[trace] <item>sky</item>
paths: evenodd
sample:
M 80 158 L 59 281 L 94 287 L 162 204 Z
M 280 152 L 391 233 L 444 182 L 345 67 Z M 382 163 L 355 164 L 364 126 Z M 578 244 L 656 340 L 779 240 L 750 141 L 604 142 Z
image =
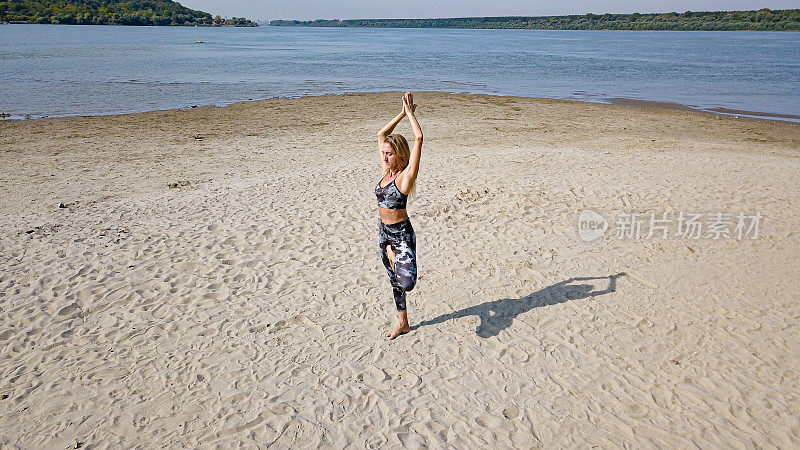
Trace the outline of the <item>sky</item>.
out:
M 800 8 L 800 0 L 767 0 L 763 1 L 741 0 L 640 0 L 635 2 L 618 0 L 544 0 L 538 1 L 524 0 L 494 1 L 484 0 L 354 0 L 348 1 L 326 0 L 176 0 L 183 5 L 225 17 L 245 17 L 252 20 L 265 20 L 284 19 L 293 20 L 379 18 L 430 18 L 484 16 L 528 16 L 585 14 L 589 12 L 599 14 L 608 13 L 709 11 L 730 10 L 785 9 Z

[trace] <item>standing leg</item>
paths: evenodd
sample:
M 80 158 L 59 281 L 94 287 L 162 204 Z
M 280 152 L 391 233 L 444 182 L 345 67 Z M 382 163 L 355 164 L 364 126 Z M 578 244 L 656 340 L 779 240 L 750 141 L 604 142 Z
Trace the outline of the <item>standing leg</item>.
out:
M 382 225 L 380 232 L 380 237 L 379 246 L 381 259 L 385 268 L 391 284 L 396 305 L 403 305 L 402 309 L 405 309 L 405 293 L 396 276 L 394 268 L 394 261 L 395 257 L 393 248 L 389 237 Z M 391 248 L 391 260 L 390 257 L 390 250 Z
M 388 249 L 387 250 L 388 244 L 381 244 L 381 257 L 392 287 L 393 295 L 398 311 L 405 311 L 406 307 L 406 298 L 405 291 L 398 278 L 394 269 L 395 267 L 394 261 L 389 258 Z
M 415 235 L 409 223 L 408 227 L 404 228 L 400 236 L 401 239 L 394 243 L 394 248 L 396 252 L 393 267 L 393 289 L 396 285 L 399 289 L 395 288 L 395 301 L 399 316 L 399 322 L 397 328 L 386 335 L 389 339 L 393 339 L 402 334 L 408 333 L 410 328 L 407 316 L 406 299 L 406 292 L 411 291 L 415 287 L 417 276 L 416 253 L 415 254 L 416 246 Z
M 395 339 L 397 336 L 408 333 L 411 330 L 409 325 L 407 315 L 407 311 L 403 310 L 398 312 L 399 316 L 399 321 L 398 325 L 396 329 L 392 331 L 387 333 L 386 336 L 389 340 Z

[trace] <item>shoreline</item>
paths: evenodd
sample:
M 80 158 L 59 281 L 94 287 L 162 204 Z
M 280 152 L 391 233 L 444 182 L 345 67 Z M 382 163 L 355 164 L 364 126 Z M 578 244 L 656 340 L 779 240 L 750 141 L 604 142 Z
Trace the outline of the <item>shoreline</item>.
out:
M 721 115 L 736 118 L 744 118 L 764 120 L 770 120 L 793 123 L 800 123 L 800 115 L 766 112 L 718 107 L 700 108 L 702 107 L 692 107 L 681 103 L 660 101 L 647 100 L 619 97 L 613 97 L 607 99 L 609 103 L 614 105 L 635 106 L 649 108 L 700 112 L 715 115 Z
M 566 98 L 544 97 L 534 97 L 489 93 L 471 92 L 431 91 L 418 91 L 443 94 L 458 95 L 484 95 L 493 97 L 513 99 L 548 100 L 633 107 L 644 108 L 698 112 L 726 118 L 759 120 L 788 123 L 800 124 L 800 115 L 768 112 L 720 107 L 693 107 L 677 102 L 662 101 L 622 97 L 609 97 L 596 100 L 583 100 Z M 296 96 L 279 96 L 260 99 L 235 101 L 230 103 L 220 104 L 193 105 L 181 108 L 172 108 L 104 114 L 88 114 L 66 115 L 36 117 L 13 115 L 0 111 L 0 122 L 11 122 L 32 121 L 46 119 L 62 119 L 80 117 L 112 117 L 156 112 L 183 111 L 200 108 L 222 108 L 243 103 L 252 103 L 276 100 L 286 100 L 306 98 L 315 98 L 333 96 L 383 94 L 400 92 L 401 91 L 371 91 L 336 93 L 308 94 Z

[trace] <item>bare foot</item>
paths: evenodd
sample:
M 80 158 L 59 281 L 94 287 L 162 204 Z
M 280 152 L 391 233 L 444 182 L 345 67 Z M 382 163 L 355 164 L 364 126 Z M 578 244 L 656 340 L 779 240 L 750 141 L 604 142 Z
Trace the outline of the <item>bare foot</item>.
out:
M 386 336 L 389 340 L 393 340 L 394 339 L 400 335 L 405 334 L 411 331 L 410 327 L 407 323 L 405 324 L 398 324 L 397 328 L 396 329 L 392 331 L 387 333 Z
M 390 261 L 390 265 L 391 265 L 393 272 L 394 270 L 394 263 L 396 254 L 395 253 L 391 245 L 386 246 L 387 254 L 387 255 Z

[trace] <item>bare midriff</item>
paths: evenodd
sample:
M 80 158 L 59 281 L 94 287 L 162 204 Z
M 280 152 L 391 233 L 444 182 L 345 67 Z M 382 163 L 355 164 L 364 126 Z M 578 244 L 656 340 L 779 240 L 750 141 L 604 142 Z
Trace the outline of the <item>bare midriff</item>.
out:
M 389 225 L 400 222 L 408 218 L 406 209 L 393 209 L 378 207 L 380 218 L 383 223 Z

